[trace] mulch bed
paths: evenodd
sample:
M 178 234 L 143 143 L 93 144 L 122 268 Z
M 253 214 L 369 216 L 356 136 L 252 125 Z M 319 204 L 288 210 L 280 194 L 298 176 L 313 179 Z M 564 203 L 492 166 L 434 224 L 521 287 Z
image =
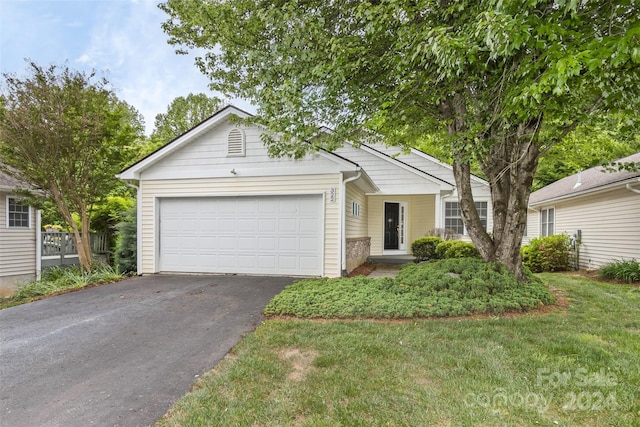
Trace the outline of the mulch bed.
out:
M 348 277 L 363 276 L 367 276 L 373 272 L 376 268 L 376 264 L 372 263 L 365 263 L 357 267 L 348 274 Z

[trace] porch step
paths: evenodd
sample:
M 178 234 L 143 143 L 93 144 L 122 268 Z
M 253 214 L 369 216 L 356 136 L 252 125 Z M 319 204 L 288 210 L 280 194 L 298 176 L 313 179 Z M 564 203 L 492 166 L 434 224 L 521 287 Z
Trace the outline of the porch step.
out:
M 413 263 L 417 259 L 413 255 L 409 254 L 403 254 L 401 255 L 392 255 L 370 256 L 368 258 L 368 262 L 380 264 L 402 264 Z

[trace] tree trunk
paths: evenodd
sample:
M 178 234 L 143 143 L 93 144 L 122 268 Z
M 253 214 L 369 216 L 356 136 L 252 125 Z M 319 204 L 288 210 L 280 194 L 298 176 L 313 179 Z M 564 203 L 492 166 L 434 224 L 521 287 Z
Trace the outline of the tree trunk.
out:
M 443 101 L 440 107 L 450 136 L 457 139 L 454 152 L 453 170 L 456 183 L 461 214 L 468 233 L 483 259 L 488 262 L 499 261 L 520 281 L 526 281 L 520 251 L 523 236 L 526 229 L 528 202 L 534 175 L 540 154 L 539 146 L 535 143 L 542 119 L 542 115 L 516 125 L 515 130 L 502 128 L 499 124 L 474 138 L 485 138 L 485 141 L 470 140 L 465 119 L 468 113 L 464 98 L 458 92 Z M 483 226 L 474 203 L 471 183 L 470 152 L 470 145 L 488 146 L 481 166 L 489 181 L 492 203 L 493 228 L 490 236 Z
M 82 230 L 84 231 L 84 235 L 80 234 L 80 229 L 73 217 L 66 201 L 57 187 L 50 188 L 51 195 L 65 222 L 72 228 L 78 254 L 79 263 L 83 270 L 87 272 L 90 271 L 92 262 L 92 256 L 90 244 L 90 221 L 86 209 L 81 210 L 81 216 Z
M 491 237 L 482 225 L 473 200 L 469 164 L 456 159 L 453 166 L 461 209 L 461 214 L 470 237 L 485 261 L 499 261 L 521 281 L 526 281 L 520 251 L 524 234 L 526 229 L 528 202 L 535 170 L 540 153 L 536 144 L 516 141 L 507 141 L 494 149 L 489 161 L 483 168 L 489 179 L 492 201 L 493 228 Z

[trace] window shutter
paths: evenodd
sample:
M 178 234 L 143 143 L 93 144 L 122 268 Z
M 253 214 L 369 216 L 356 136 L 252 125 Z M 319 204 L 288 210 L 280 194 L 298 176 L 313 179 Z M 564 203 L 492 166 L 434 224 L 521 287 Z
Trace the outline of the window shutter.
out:
M 228 156 L 245 156 L 245 144 L 244 135 L 242 131 L 238 129 L 232 129 L 228 135 Z

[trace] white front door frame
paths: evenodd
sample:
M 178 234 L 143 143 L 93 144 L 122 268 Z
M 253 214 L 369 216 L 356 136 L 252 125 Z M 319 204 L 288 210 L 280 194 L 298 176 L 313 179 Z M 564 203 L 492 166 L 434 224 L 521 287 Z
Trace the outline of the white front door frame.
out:
M 398 249 L 384 249 L 384 241 L 383 244 L 383 255 L 407 254 L 408 214 L 408 203 L 403 201 L 393 200 L 383 200 L 383 231 L 382 235 L 384 240 L 385 227 L 387 219 L 386 216 L 386 203 L 393 203 L 398 204 Z

